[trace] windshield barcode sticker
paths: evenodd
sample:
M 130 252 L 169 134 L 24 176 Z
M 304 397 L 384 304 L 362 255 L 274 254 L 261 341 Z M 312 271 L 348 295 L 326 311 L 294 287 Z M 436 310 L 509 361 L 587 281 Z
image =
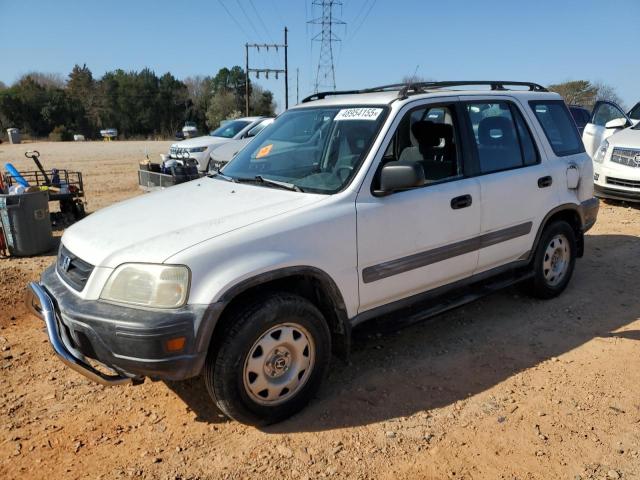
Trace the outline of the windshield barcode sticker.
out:
M 350 120 L 368 120 L 375 121 L 379 116 L 383 110 L 382 108 L 350 108 L 340 110 L 334 119 L 335 121 Z

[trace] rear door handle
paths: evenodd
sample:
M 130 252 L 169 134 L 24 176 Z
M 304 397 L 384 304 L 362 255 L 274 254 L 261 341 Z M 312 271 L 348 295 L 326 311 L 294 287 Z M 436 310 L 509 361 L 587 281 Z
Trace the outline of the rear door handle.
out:
M 550 176 L 545 176 L 540 178 L 539 178 L 537 182 L 539 188 L 544 188 L 548 187 L 552 185 L 552 177 Z
M 456 197 L 451 200 L 451 208 L 454 209 L 459 209 L 468 207 L 472 205 L 472 199 L 471 195 L 468 194 Z

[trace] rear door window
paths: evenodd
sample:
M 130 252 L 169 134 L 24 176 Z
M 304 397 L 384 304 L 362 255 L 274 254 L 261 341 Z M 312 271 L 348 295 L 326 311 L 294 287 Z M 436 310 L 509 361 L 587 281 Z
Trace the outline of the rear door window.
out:
M 509 102 L 501 101 L 487 101 L 466 104 L 466 111 L 472 127 L 476 145 L 480 167 L 480 174 L 486 174 L 531 165 L 538 163 L 539 156 L 529 130 L 525 122 L 517 108 Z
M 584 152 L 584 147 L 576 126 L 565 104 L 562 100 L 545 100 L 541 101 L 530 101 L 529 103 L 547 138 L 554 152 L 558 156 L 566 156 Z

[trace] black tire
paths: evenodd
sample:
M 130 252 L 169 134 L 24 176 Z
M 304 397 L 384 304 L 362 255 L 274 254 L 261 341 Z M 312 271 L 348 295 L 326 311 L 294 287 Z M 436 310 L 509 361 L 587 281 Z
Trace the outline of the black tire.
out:
M 267 296 L 258 297 L 232 313 L 230 327 L 223 333 L 224 337 L 213 344 L 206 361 L 204 371 L 205 382 L 209 394 L 216 405 L 226 416 L 243 423 L 254 425 L 267 425 L 281 421 L 293 415 L 305 407 L 318 390 L 327 371 L 331 355 L 331 336 L 326 322 L 320 311 L 310 302 L 299 296 L 287 293 L 273 293 Z M 298 391 L 284 402 L 276 405 L 268 405 L 260 404 L 251 397 L 250 387 L 245 387 L 245 362 L 249 362 L 249 354 L 254 351 L 256 343 L 275 327 L 285 325 L 299 325 L 313 341 L 311 352 L 315 352 L 304 384 L 300 385 Z
M 575 233 L 572 227 L 566 221 L 555 221 L 545 227 L 537 246 L 532 265 L 534 275 L 532 279 L 524 284 L 522 290 L 526 293 L 534 297 L 542 299 L 549 299 L 557 296 L 565 290 L 571 278 L 575 265 L 577 246 Z M 548 249 L 556 247 L 559 235 L 565 238 L 568 251 L 568 259 L 563 276 L 559 280 L 553 277 L 553 273 L 549 274 L 549 269 L 545 267 L 545 260 L 548 260 Z M 556 242 L 552 245 L 554 238 Z M 551 277 L 554 281 L 549 281 Z

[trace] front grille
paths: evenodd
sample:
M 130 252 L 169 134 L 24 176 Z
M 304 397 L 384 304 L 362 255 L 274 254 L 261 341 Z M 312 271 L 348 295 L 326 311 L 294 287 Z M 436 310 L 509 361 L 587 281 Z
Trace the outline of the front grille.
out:
M 170 147 L 169 154 L 171 158 L 182 158 L 186 156 L 187 159 L 190 155 L 188 149 L 189 148 L 175 147 Z
M 611 162 L 612 162 L 627 166 L 634 168 L 640 168 L 640 150 L 636 149 L 632 149 L 615 147 L 612 153 Z
M 57 272 L 64 281 L 73 288 L 78 291 L 82 291 L 84 288 L 93 270 L 94 266 L 82 260 L 73 254 L 63 246 L 61 246 L 56 263 Z
M 629 188 L 633 188 L 640 189 L 640 181 L 632 180 L 621 179 L 612 177 L 606 177 L 606 183 L 612 185 L 620 186 Z

